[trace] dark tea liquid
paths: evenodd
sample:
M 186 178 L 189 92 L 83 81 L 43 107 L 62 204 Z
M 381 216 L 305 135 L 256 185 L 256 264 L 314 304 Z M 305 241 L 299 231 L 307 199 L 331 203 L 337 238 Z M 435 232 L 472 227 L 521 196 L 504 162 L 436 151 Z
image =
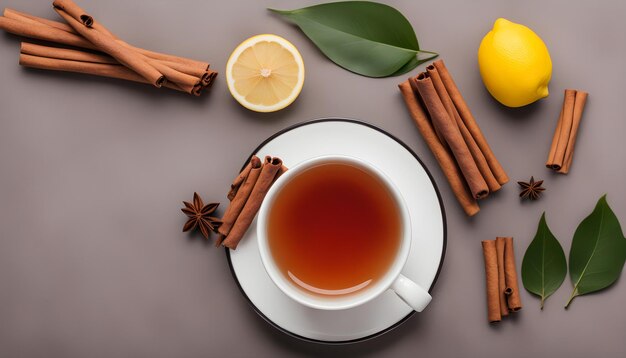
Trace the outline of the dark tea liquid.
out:
M 329 163 L 313 167 L 299 174 L 284 186 L 275 199 L 268 221 L 268 240 L 271 253 L 280 271 L 295 285 L 306 291 L 317 295 L 332 296 L 351 294 L 369 287 L 385 275 L 396 257 L 400 245 L 402 225 L 399 210 L 391 193 L 378 178 L 360 168 L 347 164 Z

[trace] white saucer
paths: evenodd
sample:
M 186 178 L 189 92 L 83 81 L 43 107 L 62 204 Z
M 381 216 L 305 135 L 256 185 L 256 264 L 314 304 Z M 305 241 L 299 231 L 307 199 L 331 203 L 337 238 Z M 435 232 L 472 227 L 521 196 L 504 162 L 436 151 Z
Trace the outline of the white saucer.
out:
M 340 154 L 365 159 L 386 173 L 402 193 L 409 209 L 413 227 L 412 247 L 403 274 L 422 286 L 432 289 L 442 266 L 446 243 L 445 211 L 436 186 L 429 173 L 419 159 L 406 145 L 382 130 L 366 123 L 345 119 L 322 119 L 293 126 L 274 135 L 261 144 L 254 153 L 260 157 L 268 155 L 281 157 L 288 168 L 304 160 L 323 155 Z M 303 306 L 290 299 L 277 288 L 265 271 L 258 251 L 255 220 L 235 251 L 225 250 L 235 280 L 255 311 L 271 324 L 283 332 L 301 339 L 323 343 L 350 343 L 375 337 L 396 327 L 415 313 L 392 292 L 388 291 L 364 305 L 351 309 L 339 311 L 322 311 Z

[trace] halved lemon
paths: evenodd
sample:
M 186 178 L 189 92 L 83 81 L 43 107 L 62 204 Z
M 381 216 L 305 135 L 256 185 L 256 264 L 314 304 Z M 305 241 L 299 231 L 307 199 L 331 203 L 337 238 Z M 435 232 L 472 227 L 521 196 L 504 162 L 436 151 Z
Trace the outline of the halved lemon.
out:
M 228 61 L 226 69 L 226 76 L 229 89 L 233 97 L 242 105 L 251 110 L 259 112 L 273 112 L 284 108 L 291 104 L 299 95 L 303 86 L 305 74 L 304 64 L 301 56 L 295 46 L 285 39 L 279 36 L 270 34 L 262 34 L 250 38 L 241 43 L 233 52 Z

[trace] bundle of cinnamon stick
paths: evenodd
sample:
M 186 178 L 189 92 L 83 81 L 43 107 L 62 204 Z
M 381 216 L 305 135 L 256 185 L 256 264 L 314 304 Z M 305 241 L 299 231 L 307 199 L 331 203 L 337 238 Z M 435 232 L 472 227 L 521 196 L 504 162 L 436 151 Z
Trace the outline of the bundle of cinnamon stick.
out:
M 7 8 L 4 12 L 4 16 L 0 16 L 0 29 L 21 36 L 51 42 L 57 46 L 38 45 L 22 41 L 20 55 L 20 65 L 27 67 L 50 70 L 82 73 L 150 84 L 156 87 L 165 87 L 199 96 L 203 90 L 211 86 L 218 73 L 209 69 L 209 63 L 147 50 L 133 46 L 121 40 L 88 14 L 71 0 L 54 0 L 53 5 L 55 11 L 64 19 L 66 23 L 49 20 Z M 59 45 L 75 47 L 75 49 L 56 47 Z
M 513 238 L 509 237 L 497 237 L 496 240 L 488 240 L 482 241 L 482 245 L 485 265 L 488 317 L 490 323 L 501 321 L 501 318 L 509 315 L 509 312 L 516 312 L 522 309 L 515 262 L 513 243 Z
M 266 194 L 271 186 L 287 169 L 283 164 L 281 158 L 266 156 L 263 162 L 257 156 L 252 156 L 248 163 L 234 180 L 226 197 L 231 201 L 223 216 L 221 225 L 218 230 L 219 236 L 215 246 L 222 245 L 234 250 L 242 239 L 245 233 L 251 224 L 259 209 Z
M 399 87 L 409 111 L 421 134 L 440 165 L 454 193 L 467 215 L 473 216 L 480 210 L 477 201 L 500 189 L 509 179 L 507 175 L 490 148 L 461 94 L 442 60 L 439 60 L 428 66 L 426 71 L 401 83 Z
M 583 91 L 566 89 L 565 92 L 563 105 L 555 131 L 547 162 L 546 167 L 562 174 L 567 174 L 571 167 L 576 139 L 588 93 Z

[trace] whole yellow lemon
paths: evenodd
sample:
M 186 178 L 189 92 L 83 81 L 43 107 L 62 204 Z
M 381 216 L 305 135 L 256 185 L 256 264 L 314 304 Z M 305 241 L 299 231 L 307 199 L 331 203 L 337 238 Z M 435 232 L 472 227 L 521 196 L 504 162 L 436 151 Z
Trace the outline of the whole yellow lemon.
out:
M 547 47 L 540 37 L 526 26 L 514 23 L 500 17 L 495 22 L 492 30 L 483 38 L 478 51 L 478 60 L 480 72 L 484 83 L 487 89 L 493 97 L 505 106 L 514 107 L 519 107 L 527 105 L 548 96 L 548 86 L 552 73 L 552 63 Z

